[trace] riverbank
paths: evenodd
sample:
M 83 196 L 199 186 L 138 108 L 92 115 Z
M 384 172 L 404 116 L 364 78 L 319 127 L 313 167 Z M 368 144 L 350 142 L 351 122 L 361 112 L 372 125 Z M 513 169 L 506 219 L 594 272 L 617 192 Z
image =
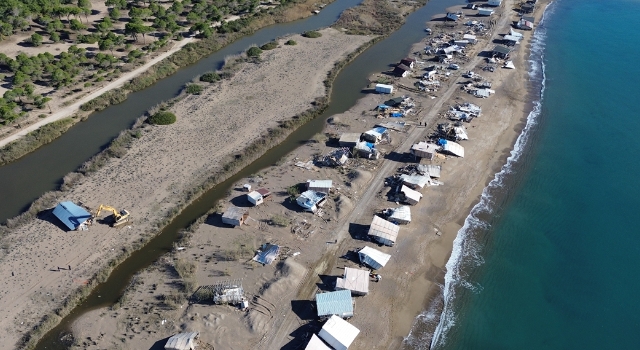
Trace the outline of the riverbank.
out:
M 49 115 L 43 118 L 33 117 L 21 122 L 17 129 L 13 126 L 1 128 L 2 140 L 0 140 L 0 166 L 9 163 L 50 142 L 70 128 L 72 125 L 84 120 L 95 110 L 100 110 L 110 105 L 124 101 L 131 92 L 138 91 L 175 72 L 180 68 L 187 66 L 244 36 L 252 33 L 261 28 L 277 23 L 290 22 L 314 15 L 312 11 L 318 5 L 313 1 L 307 0 L 299 2 L 293 2 L 270 12 L 250 19 L 240 31 L 218 35 L 205 39 L 186 38 L 180 41 L 176 41 L 168 51 L 161 52 L 144 64 L 108 83 L 104 86 L 68 101 L 51 101 L 48 105 Z M 65 119 L 64 127 L 50 128 L 41 127 L 60 120 Z
M 483 66 L 481 53 L 492 48 L 514 19 L 510 1 L 505 1 L 496 24 L 468 54 L 469 60 L 459 72 L 453 72 L 438 92 L 431 94 L 402 91 L 396 95 L 408 95 L 414 100 L 416 113 L 403 119 L 411 125 L 403 132 L 391 132 L 392 143 L 379 146 L 386 158 L 375 161 L 355 159 L 341 170 L 324 167 L 306 170 L 295 165 L 299 161 L 306 162 L 333 149 L 337 135 L 346 132 L 362 132 L 380 122 L 374 108 L 389 97 L 372 93 L 347 112 L 333 117 L 324 133 L 286 158 L 282 163 L 239 182 L 217 210 L 194 228 L 195 232 L 179 243 L 180 248 L 137 276 L 115 310 L 96 310 L 85 315 L 74 324 L 76 339 L 81 347 L 96 348 L 125 343 L 127 348 L 148 347 L 177 332 L 197 330 L 204 341 L 221 348 L 296 348 L 305 344 L 311 332 L 316 332 L 321 325 L 315 320 L 313 298 L 317 290 L 333 290 L 336 277 L 342 275 L 344 266 L 357 267 L 353 251 L 368 244 L 366 234 L 373 214 L 396 204 L 388 201 L 383 180 L 412 159 L 405 156 L 413 143 L 428 137 L 450 105 L 468 101 L 482 106 L 482 116 L 466 124 L 471 140 L 462 142 L 466 158 L 436 158 L 432 163 L 442 166 L 442 185 L 425 190 L 423 202 L 412 208 L 413 223 L 401 228 L 399 240 L 394 247 L 375 247 L 393 256 L 389 264 L 381 270 L 383 281 L 372 284 L 369 296 L 357 298 L 355 316 L 348 321 L 362 330 L 352 349 L 400 348 L 413 323 L 414 318 L 441 289 L 445 265 L 457 232 L 485 186 L 504 162 L 527 114 L 527 53 L 524 47 L 530 38 L 529 32 L 512 57 L 516 70 L 499 68 L 493 73 L 479 72 L 494 84 L 495 95 L 487 99 L 478 99 L 460 89 L 467 80 L 460 77 L 460 71 L 478 70 Z M 186 297 L 199 285 L 211 284 L 230 279 L 240 279 L 251 304 L 248 313 L 229 307 L 186 302 Z M 334 191 L 321 216 L 302 212 L 288 199 L 291 187 L 308 179 L 332 179 Z M 249 211 L 248 225 L 233 229 L 221 223 L 220 214 L 231 205 L 249 207 L 241 190 L 243 182 L 270 189 L 274 200 Z M 281 245 L 281 263 L 264 266 L 249 261 L 256 249 L 265 242 Z M 435 33 L 460 29 L 441 27 L 438 21 L 429 23 Z M 412 86 L 413 78 L 393 79 L 394 84 Z M 410 52 L 422 52 L 424 41 L 417 44 Z M 372 77 L 372 81 L 389 76 Z
M 87 175 L 76 174 L 72 188 L 64 194 L 64 199 L 74 201 L 94 210 L 102 203 L 130 210 L 134 218 L 133 224 L 117 230 L 101 224 L 93 225 L 89 231 L 64 232 L 49 210 L 39 213 L 38 218 L 12 230 L 3 237 L 2 271 L 8 275 L 14 274 L 19 283 L 5 285 L 2 291 L 2 338 L 13 343 L 39 323 L 43 316 L 57 309 L 63 309 L 73 291 L 96 279 L 96 274 L 123 252 L 130 252 L 155 233 L 158 227 L 175 214 L 175 208 L 185 204 L 185 197 L 213 174 L 219 172 L 228 159 L 265 135 L 267 129 L 279 129 L 278 124 L 313 107 L 312 103 L 326 95 L 323 79 L 336 63 L 372 38 L 364 36 L 349 36 L 328 28 L 321 38 L 313 39 L 293 36 L 298 45 L 281 47 L 263 53 L 260 62 L 243 64 L 232 80 L 224 80 L 205 89 L 200 96 L 188 96 L 174 103 L 171 109 L 179 118 L 172 126 L 144 126 L 136 130 L 136 141 L 128 145 L 127 151 L 110 160 L 98 170 Z M 265 100 L 256 96 L 258 92 L 270 97 L 268 109 L 264 107 Z M 295 91 L 296 101 L 278 91 Z M 217 100 L 218 108 L 202 102 L 211 99 Z M 72 270 L 57 271 L 57 267 L 71 266 Z

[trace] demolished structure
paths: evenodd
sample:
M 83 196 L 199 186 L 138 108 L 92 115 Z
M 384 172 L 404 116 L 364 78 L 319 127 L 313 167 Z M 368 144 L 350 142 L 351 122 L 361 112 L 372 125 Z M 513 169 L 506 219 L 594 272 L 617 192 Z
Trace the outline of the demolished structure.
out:
M 302 207 L 305 211 L 309 211 L 315 213 L 318 209 L 318 208 L 323 206 L 327 196 L 327 194 L 321 192 L 317 192 L 312 190 L 309 190 L 302 193 L 296 200 L 297 204 Z

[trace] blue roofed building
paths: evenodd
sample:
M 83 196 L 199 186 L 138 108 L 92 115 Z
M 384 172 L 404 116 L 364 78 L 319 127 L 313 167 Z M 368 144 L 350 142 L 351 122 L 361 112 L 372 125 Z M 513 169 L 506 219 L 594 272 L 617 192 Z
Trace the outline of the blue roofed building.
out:
M 354 308 L 350 290 L 341 290 L 338 291 L 316 294 L 316 300 L 318 315 L 320 317 L 335 315 L 344 318 L 349 318 L 354 316 Z
M 75 230 L 82 224 L 91 218 L 91 214 L 83 208 L 69 201 L 59 203 L 53 210 L 53 215 L 57 217 L 63 224 L 71 230 Z

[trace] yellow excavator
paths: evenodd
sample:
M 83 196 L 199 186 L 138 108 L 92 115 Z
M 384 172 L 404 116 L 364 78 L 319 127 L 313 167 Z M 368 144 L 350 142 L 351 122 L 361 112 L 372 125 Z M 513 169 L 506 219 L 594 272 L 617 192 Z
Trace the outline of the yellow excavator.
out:
M 101 204 L 95 214 L 94 219 L 98 218 L 102 210 L 108 211 L 112 213 L 112 220 L 111 226 L 116 227 L 125 223 L 129 222 L 130 218 L 130 214 L 127 210 L 123 210 L 119 211 L 113 207 L 104 205 Z

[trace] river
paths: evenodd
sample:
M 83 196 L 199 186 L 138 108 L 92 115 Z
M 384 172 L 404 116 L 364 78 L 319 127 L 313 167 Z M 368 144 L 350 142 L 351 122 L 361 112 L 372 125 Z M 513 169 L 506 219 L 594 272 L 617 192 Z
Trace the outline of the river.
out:
M 117 301 L 133 276 L 172 249 L 179 231 L 207 212 L 216 201 L 222 198 L 233 183 L 274 163 L 321 131 L 327 118 L 350 108 L 364 95 L 363 90 L 371 73 L 388 70 L 390 63 L 397 62 L 407 54 L 412 45 L 424 38 L 424 25 L 433 15 L 444 12 L 445 8 L 458 4 L 461 0 L 432 0 L 409 16 L 402 27 L 364 52 L 340 72 L 335 81 L 331 94 L 329 107 L 322 115 L 299 128 L 284 141 L 235 175 L 207 192 L 187 207 L 157 236 L 141 249 L 135 252 L 114 270 L 107 281 L 97 286 L 87 299 L 77 307 L 40 341 L 36 349 L 66 349 L 65 344 L 60 341 L 61 335 L 68 332 L 71 324 L 84 313 L 97 308 L 108 306 Z M 55 189 L 59 185 L 61 177 L 73 170 L 105 146 L 123 129 L 129 127 L 134 120 L 152 106 L 177 94 L 184 84 L 192 80 L 195 76 L 220 67 L 225 56 L 243 51 L 252 44 L 267 42 L 285 34 L 317 29 L 332 24 L 344 9 L 357 5 L 360 0 L 338 0 L 324 8 L 319 15 L 295 22 L 267 27 L 230 45 L 193 65 L 186 68 L 146 89 L 131 95 L 127 101 L 93 114 L 87 121 L 77 124 L 60 138 L 18 161 L 0 168 L 0 191 L 14 194 L 17 198 L 0 204 L 0 219 L 4 220 L 26 209 L 29 203 L 44 192 Z M 46 174 L 38 170 L 48 169 Z

